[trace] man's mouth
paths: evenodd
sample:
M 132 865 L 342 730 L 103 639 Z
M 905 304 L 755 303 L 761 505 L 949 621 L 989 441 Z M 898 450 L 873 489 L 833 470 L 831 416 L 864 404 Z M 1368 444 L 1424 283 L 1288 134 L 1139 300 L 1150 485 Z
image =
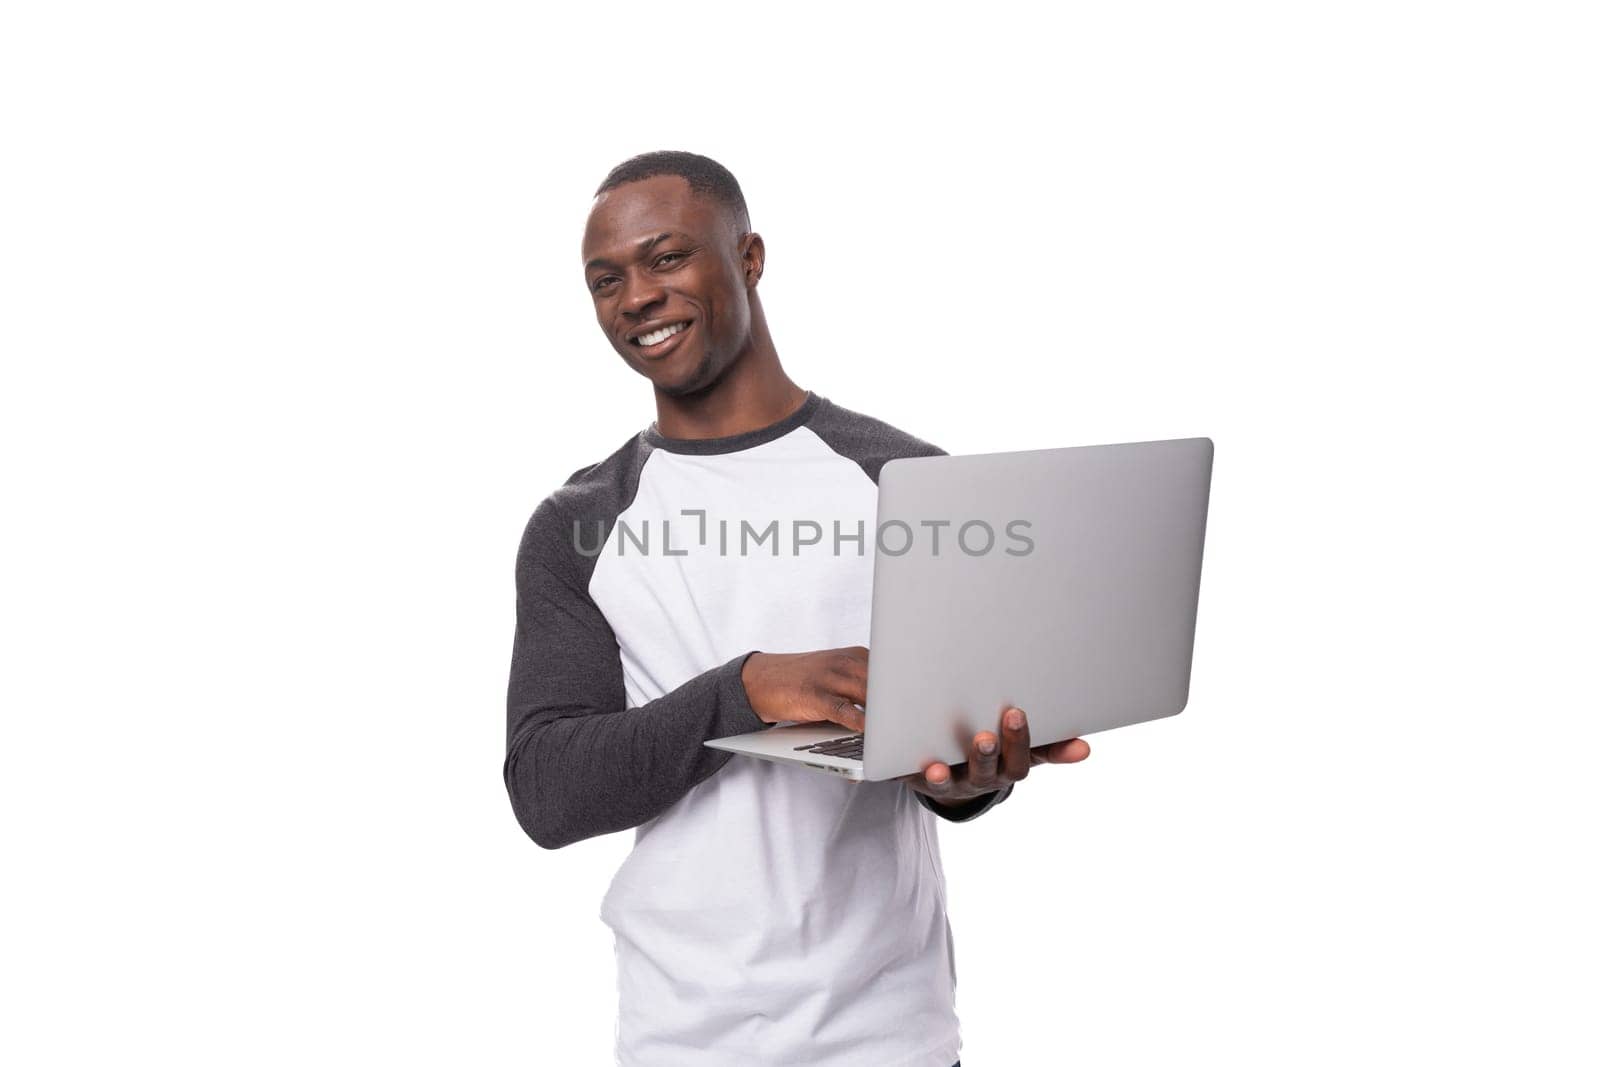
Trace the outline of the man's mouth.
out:
M 648 352 L 661 346 L 690 326 L 687 320 L 668 325 L 631 339 L 631 343 Z

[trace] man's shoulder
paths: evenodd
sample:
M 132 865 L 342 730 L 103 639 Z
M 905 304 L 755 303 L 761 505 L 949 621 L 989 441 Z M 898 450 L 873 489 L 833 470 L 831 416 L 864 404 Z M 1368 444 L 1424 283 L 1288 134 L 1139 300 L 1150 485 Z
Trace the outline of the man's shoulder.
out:
M 560 487 L 556 488 L 547 499 L 554 500 L 566 510 L 578 512 L 591 510 L 593 505 L 608 503 L 607 498 L 632 479 L 637 477 L 638 470 L 649 451 L 641 435 L 635 434 L 603 460 L 579 468 L 571 473 Z
M 525 540 L 565 539 L 574 524 L 599 523 L 605 531 L 626 507 L 636 489 L 640 469 L 649 451 L 641 436 L 636 434 L 605 458 L 577 469 L 535 507 L 526 529 Z
M 859 464 L 875 484 L 883 464 L 896 458 L 947 455 L 944 450 L 926 440 L 878 418 L 842 406 L 830 400 L 822 404 L 807 426 L 835 451 Z

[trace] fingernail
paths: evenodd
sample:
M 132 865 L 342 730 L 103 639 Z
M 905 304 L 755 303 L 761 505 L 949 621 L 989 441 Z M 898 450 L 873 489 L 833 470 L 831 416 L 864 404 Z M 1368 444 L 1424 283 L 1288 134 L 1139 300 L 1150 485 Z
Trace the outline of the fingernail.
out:
M 1009 728 L 1015 729 L 1019 729 L 1023 726 L 1024 716 L 1023 712 L 1019 709 L 1014 708 L 1007 712 L 1006 719 L 1006 723 Z
M 994 742 L 990 741 L 981 741 L 978 746 L 979 752 L 984 755 L 992 755 L 996 750 L 996 746 Z

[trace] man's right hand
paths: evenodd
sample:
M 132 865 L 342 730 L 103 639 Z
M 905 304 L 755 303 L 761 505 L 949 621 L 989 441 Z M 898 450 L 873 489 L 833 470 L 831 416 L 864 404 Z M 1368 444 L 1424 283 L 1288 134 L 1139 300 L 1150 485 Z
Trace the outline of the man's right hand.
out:
M 794 654 L 754 653 L 745 660 L 741 676 L 752 708 L 764 722 L 833 722 L 857 732 L 864 731 L 865 719 L 861 707 L 866 697 L 868 649 L 859 645 L 841 648 Z

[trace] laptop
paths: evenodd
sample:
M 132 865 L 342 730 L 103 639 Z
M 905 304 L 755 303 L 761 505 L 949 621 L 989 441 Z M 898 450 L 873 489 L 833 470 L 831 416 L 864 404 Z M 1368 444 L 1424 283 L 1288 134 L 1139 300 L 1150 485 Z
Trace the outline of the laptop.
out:
M 1197 438 L 959 456 L 897 458 L 880 470 L 864 733 L 831 723 L 795 723 L 705 742 L 706 746 L 864 781 L 880 781 L 923 770 L 931 762 L 964 763 L 974 733 L 998 729 L 1002 710 L 1015 705 L 1027 712 L 1032 746 L 1038 746 L 1178 714 L 1188 700 L 1213 452 L 1211 439 Z

